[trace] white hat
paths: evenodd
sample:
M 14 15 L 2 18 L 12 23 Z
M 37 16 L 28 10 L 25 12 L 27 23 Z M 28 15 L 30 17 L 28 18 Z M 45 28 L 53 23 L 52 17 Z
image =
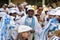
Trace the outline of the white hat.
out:
M 24 6 L 24 4 L 19 4 L 22 6 Z
M 12 3 L 11 3 L 7 6 L 10 7 L 15 7 L 16 5 Z
M 56 11 L 55 15 L 60 16 L 60 10 L 59 10 L 57 11 Z
M 27 2 L 23 2 L 24 6 L 25 5 L 29 4 Z
M 54 13 L 53 12 L 49 12 L 48 15 L 54 15 Z
M 5 4 L 3 5 L 7 6 L 9 5 Z
M 60 7 L 58 7 L 54 9 L 59 10 L 60 10 Z
M 12 13 L 17 13 L 19 12 L 15 9 L 17 8 L 10 8 L 8 12 L 9 14 Z
M 0 12 L 0 17 L 2 17 L 6 15 L 6 13 L 4 12 Z
M 26 32 L 32 30 L 32 28 L 28 26 L 22 25 L 20 25 L 18 29 L 18 33 Z
M 34 11 L 34 8 L 28 8 L 27 11 L 32 10 Z
M 16 10 L 12 10 L 8 13 L 16 13 Z
M 31 8 L 32 6 L 31 5 L 27 5 L 26 8 Z
M 48 14 L 49 15 L 55 15 L 56 10 L 54 9 L 53 9 L 49 11 Z

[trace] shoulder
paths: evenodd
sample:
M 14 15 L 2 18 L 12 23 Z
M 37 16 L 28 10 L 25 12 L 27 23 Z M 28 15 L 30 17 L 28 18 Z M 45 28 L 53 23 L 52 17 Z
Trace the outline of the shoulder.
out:
M 38 20 L 36 16 L 33 16 L 35 20 L 35 22 L 38 22 Z
M 37 18 L 38 17 L 34 16 L 33 17 L 37 20 Z
M 25 16 L 21 17 L 21 19 L 24 18 L 26 18 L 26 14 Z

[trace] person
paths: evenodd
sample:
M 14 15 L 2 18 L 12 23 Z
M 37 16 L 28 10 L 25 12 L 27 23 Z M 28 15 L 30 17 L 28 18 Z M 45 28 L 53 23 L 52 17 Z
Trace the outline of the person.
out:
M 38 22 L 37 18 L 34 16 L 34 9 L 32 8 L 28 8 L 27 11 L 27 15 L 21 18 L 20 23 L 20 25 L 26 25 L 31 27 L 34 31 L 33 32 L 35 31 L 34 35 L 35 33 L 35 38 L 33 39 L 37 40 L 39 39 L 39 35 L 38 37 L 39 32 L 37 35 L 37 31 L 39 30 L 36 29 L 42 30 L 42 29 L 39 23 Z M 31 38 L 33 38 L 33 34 L 31 34 L 29 39 L 27 40 L 34 40 Z
M 60 11 L 60 10 L 57 10 L 55 14 L 57 15 L 58 23 L 59 21 L 58 26 L 58 30 L 60 30 L 60 13 L 59 15 Z
M 43 28 L 43 24 L 41 23 L 42 21 L 40 19 L 40 15 L 38 14 L 34 15 L 37 17 L 38 21 L 42 28 Z
M 52 13 L 56 13 L 54 12 L 57 10 L 53 9 L 47 12 L 45 17 L 44 20 L 44 25 L 48 24 L 49 20 L 54 16 L 50 14 Z
M 29 34 L 30 31 L 31 33 L 32 28 L 28 26 L 24 25 L 20 25 L 18 29 L 18 31 L 17 40 L 28 40 Z
M 53 35 L 50 39 L 51 40 L 60 40 L 60 30 L 56 30 Z
M 6 28 L 3 16 L 2 16 L 0 12 L 0 40 L 5 40 L 6 38 Z
M 25 15 L 26 15 L 25 9 L 24 9 L 23 5 L 20 4 L 18 7 L 19 11 L 19 13 L 18 13 L 21 17 Z
M 18 32 L 17 34 L 17 31 L 19 25 L 21 25 L 17 23 L 18 19 L 17 21 L 16 16 L 18 15 L 16 10 L 14 10 L 12 9 L 9 14 L 11 18 L 10 25 L 9 24 L 10 28 L 9 26 L 10 34 L 10 35 L 12 38 L 10 39 L 15 40 L 16 40 Z
M 40 21 L 40 15 L 38 14 L 34 15 L 37 17 L 38 21 L 39 23 Z
M 47 35 L 48 35 L 48 32 L 49 30 L 52 30 L 52 33 L 54 33 L 54 31 L 58 29 L 58 21 L 60 21 L 58 20 L 60 18 L 56 12 L 51 14 L 51 15 L 54 15 L 49 21 L 49 23 L 47 25 L 45 25 L 44 29 L 41 31 L 41 33 L 40 33 L 40 40 L 48 40 Z M 56 16 L 55 15 L 56 15 Z M 58 17 L 57 17 L 58 16 Z
M 8 13 L 8 6 L 9 5 L 5 4 L 3 6 L 4 11 L 7 13 Z
M 10 19 L 6 12 L 4 11 L 4 9 L 2 8 L 2 5 L 0 5 L 0 16 L 2 16 L 0 17 L 3 20 L 0 20 L 1 22 L 0 24 L 1 24 L 1 34 L 0 34 L 1 36 L 0 37 L 1 40 L 6 40 L 7 39 L 7 35 L 6 34 L 7 34 L 7 25 L 9 25 L 10 22 Z M 1 17 L 2 17 L 2 18 Z
M 42 29 L 44 25 L 43 26 L 45 15 L 45 11 L 44 11 L 42 6 L 39 6 L 37 10 L 35 11 L 35 15 L 38 14 L 39 14 L 40 18 L 40 24 L 42 25 Z
M 37 10 L 36 9 L 35 14 L 39 14 L 40 15 L 40 19 L 43 21 L 44 14 L 43 13 L 43 7 L 41 6 L 42 7 L 39 6 Z M 42 17 L 41 18 L 41 16 L 42 16 Z
M 47 24 L 48 20 L 47 21 L 48 16 L 47 11 L 48 13 L 48 8 L 46 8 L 44 9 L 45 13 L 42 14 L 46 14 L 45 15 L 43 19 L 43 25 L 45 26 Z

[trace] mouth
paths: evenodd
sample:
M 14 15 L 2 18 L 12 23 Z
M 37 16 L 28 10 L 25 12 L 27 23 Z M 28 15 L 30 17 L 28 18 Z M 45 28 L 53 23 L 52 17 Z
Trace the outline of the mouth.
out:
M 31 14 L 30 16 L 27 17 L 32 18 Z

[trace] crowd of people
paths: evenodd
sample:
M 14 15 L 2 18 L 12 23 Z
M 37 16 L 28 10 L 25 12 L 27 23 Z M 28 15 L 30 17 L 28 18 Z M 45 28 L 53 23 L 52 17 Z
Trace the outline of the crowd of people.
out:
M 60 40 L 60 7 L 52 8 L 51 6 L 47 7 L 43 6 L 44 7 L 40 6 L 33 5 L 35 6 L 33 6 L 25 2 L 21 3 L 21 5 L 19 2 L 17 5 L 12 3 L 8 4 L 10 5 L 6 4 L 3 4 L 5 5 L 0 4 L 0 40 Z

